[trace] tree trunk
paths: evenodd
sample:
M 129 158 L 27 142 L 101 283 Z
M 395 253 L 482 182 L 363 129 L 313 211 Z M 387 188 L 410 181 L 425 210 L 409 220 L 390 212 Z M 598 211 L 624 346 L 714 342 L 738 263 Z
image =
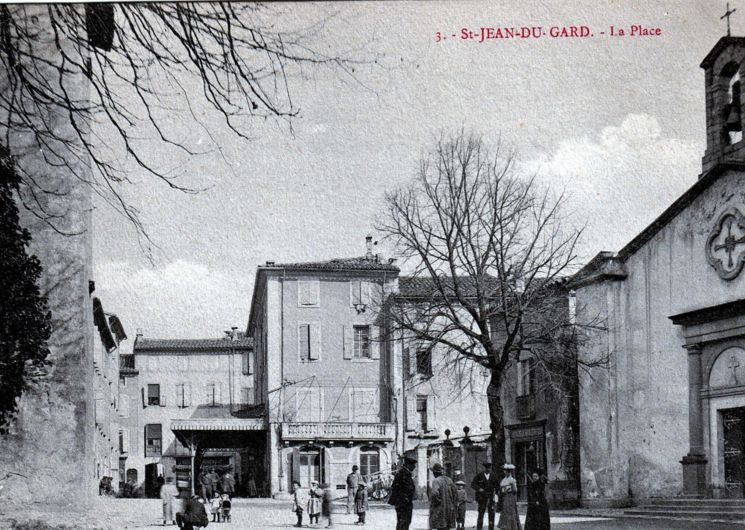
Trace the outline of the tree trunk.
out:
M 487 399 L 489 411 L 491 436 L 490 438 L 492 454 L 493 469 L 500 469 L 505 462 L 504 413 L 501 402 L 501 373 L 492 371 L 491 378 L 487 390 Z

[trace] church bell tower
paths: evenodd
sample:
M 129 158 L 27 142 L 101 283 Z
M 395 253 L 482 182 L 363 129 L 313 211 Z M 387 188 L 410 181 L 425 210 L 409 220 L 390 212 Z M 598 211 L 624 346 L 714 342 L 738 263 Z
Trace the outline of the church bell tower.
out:
M 745 167 L 745 140 L 743 136 L 745 113 L 743 106 L 745 95 L 742 90 L 742 84 L 745 80 L 745 37 L 734 37 L 729 35 L 720 39 L 701 63 L 705 73 L 706 118 L 707 142 L 706 151 L 702 161 L 702 176 L 721 165 L 740 166 Z

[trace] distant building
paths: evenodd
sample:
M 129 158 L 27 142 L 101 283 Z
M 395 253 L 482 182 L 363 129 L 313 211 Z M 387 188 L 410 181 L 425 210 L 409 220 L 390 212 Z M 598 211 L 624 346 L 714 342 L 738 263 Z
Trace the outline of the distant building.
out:
M 94 444 L 94 462 L 95 476 L 102 494 L 106 490 L 117 492 L 123 473 L 120 464 L 120 447 L 118 438 L 120 409 L 119 382 L 119 369 L 120 365 L 119 346 L 127 337 L 123 327 L 117 316 L 112 314 L 106 314 L 99 298 L 93 298 L 93 323 L 98 333 L 93 342 L 95 439 Z
M 127 357 L 122 372 L 123 399 L 126 403 L 127 418 L 123 418 L 120 438 L 126 452 L 126 477 L 142 487 L 148 496 L 157 494 L 159 477 L 174 476 L 180 488 L 190 490 L 198 470 L 214 469 L 221 473 L 231 471 L 239 485 L 246 484 L 251 476 L 259 489 L 263 485 L 266 429 L 261 410 L 256 411 L 256 391 L 254 382 L 252 341 L 239 332 L 233 337 L 214 339 L 147 339 L 138 334 L 131 358 Z
M 342 494 L 346 488 L 346 477 L 353 465 L 358 465 L 362 474 L 370 477 L 379 472 L 389 472 L 397 457 L 394 445 L 396 436 L 392 358 L 384 340 L 384 323 L 377 320 L 379 303 L 396 288 L 397 267 L 374 256 L 368 238 L 368 253 L 363 257 L 310 263 L 277 264 L 270 262 L 258 268 L 247 332 L 256 342 L 257 401 L 266 404 L 269 423 L 267 450 L 269 465 L 268 476 L 273 496 L 287 494 L 294 479 L 307 486 L 312 479 L 328 483 Z

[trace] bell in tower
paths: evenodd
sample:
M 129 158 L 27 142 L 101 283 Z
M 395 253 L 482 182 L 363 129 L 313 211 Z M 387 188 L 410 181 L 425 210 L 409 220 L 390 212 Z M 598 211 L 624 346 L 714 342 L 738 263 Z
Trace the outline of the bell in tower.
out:
M 729 144 L 735 144 L 742 140 L 741 103 L 741 84 L 738 76 L 734 76 L 730 86 L 730 100 L 725 109 L 725 114 L 724 129 L 728 136 Z

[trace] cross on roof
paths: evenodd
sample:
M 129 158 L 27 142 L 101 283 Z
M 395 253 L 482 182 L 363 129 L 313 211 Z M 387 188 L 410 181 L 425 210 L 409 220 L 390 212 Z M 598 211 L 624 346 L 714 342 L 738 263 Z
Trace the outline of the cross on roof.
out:
M 726 7 L 726 11 L 724 15 L 720 17 L 720 20 L 726 18 L 727 20 L 727 36 L 731 36 L 730 27 L 730 18 L 732 14 L 736 11 L 736 8 L 731 10 L 730 9 L 729 2 L 727 2 Z

